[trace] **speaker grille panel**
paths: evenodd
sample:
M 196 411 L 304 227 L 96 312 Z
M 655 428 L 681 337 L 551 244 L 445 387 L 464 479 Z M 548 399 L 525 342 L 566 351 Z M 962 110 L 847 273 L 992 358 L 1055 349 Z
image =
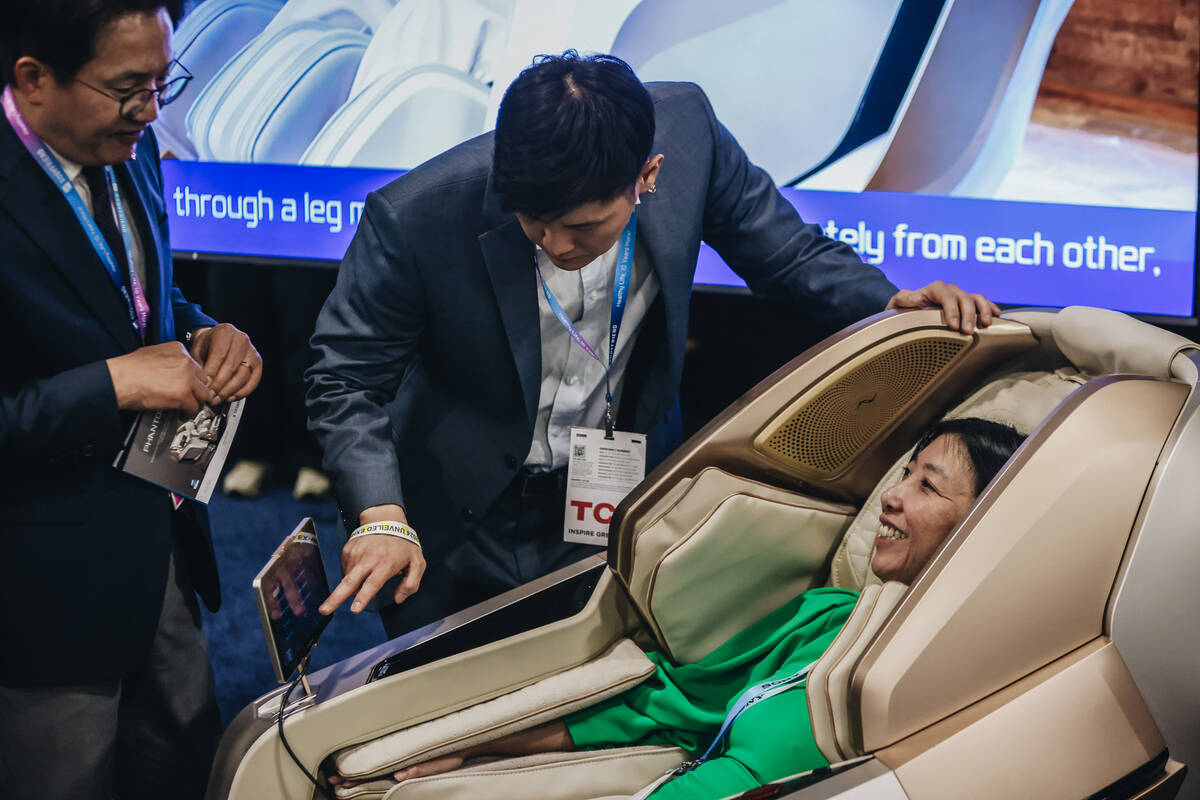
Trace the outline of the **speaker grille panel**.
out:
M 805 469 L 826 474 L 836 474 L 967 346 L 964 340 L 928 338 L 902 344 L 876 357 L 838 378 L 818 395 L 800 407 L 762 442 L 762 449 L 769 455 Z

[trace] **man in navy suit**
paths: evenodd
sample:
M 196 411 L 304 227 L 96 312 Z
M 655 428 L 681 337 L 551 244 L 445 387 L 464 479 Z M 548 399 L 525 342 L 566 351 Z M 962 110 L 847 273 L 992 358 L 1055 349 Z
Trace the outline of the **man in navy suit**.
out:
M 1 38 L 4 119 L 0 119 L 0 324 L 8 344 L 0 383 L 0 794 L 7 798 L 202 797 L 220 729 L 195 591 L 215 610 L 220 594 L 204 508 L 185 502 L 177 511 L 167 491 L 122 473 L 111 465 L 138 410 L 199 408 L 248 395 L 258 385 L 262 362 L 245 334 L 206 316 L 174 287 L 158 152 L 149 124 L 186 81 L 170 82 L 172 17 L 160 0 L 31 0 L 7 11 Z
M 647 434 L 647 469 L 665 457 L 681 440 L 677 399 L 686 343 L 690 292 L 701 239 L 713 246 L 759 297 L 839 327 L 890 307 L 940 306 L 949 324 L 969 332 L 1000 311 L 984 298 L 938 282 L 917 291 L 900 291 L 847 247 L 805 223 L 716 118 L 706 97 L 694 84 L 642 84 L 625 63 L 609 55 L 582 58 L 571 52 L 542 59 L 519 76 L 502 99 L 495 130 L 442 154 L 368 197 L 365 214 L 312 337 L 318 360 L 308 374 L 310 425 L 320 438 L 344 515 L 360 526 L 343 549 L 343 579 L 321 611 L 328 613 L 353 594 L 352 611 L 360 611 L 389 580 L 404 574 L 382 611 L 385 629 L 393 636 L 580 559 L 597 548 L 563 541 L 564 476 L 571 426 L 598 428 L 612 407 L 617 429 Z M 621 318 L 608 371 L 610 319 Z M 612 312 L 614 296 L 628 296 L 621 315 Z M 629 291 L 613 294 L 614 279 Z

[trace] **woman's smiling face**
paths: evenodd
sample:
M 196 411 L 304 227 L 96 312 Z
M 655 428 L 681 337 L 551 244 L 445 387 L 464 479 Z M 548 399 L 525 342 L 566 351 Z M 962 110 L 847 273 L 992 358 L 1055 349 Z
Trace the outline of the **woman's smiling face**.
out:
M 974 469 L 959 438 L 953 434 L 943 434 L 920 451 L 906 467 L 900 480 L 881 494 L 882 508 L 871 568 L 880 579 L 911 583 L 975 500 Z

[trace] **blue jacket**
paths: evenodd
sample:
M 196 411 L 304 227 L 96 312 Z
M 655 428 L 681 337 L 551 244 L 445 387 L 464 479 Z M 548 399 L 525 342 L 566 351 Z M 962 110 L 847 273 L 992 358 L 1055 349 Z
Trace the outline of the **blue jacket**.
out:
M 173 536 L 178 537 L 181 563 L 210 608 L 220 601 L 206 515 L 194 502 L 173 513 L 166 491 L 117 471 L 111 466 L 134 417 L 119 410 L 105 360 L 140 347 L 124 304 L 65 199 L 24 148 L 5 119 L 0 119 L 0 326 L 6 346 L 0 377 L 0 643 L 0 685 L 88 683 L 115 679 L 140 664 L 150 645 L 161 609 Z M 133 160 L 116 168 L 134 208 L 146 252 L 147 296 L 151 309 L 147 344 L 169 341 L 196 327 L 215 324 L 174 287 L 161 173 L 154 135 L 147 130 Z
M 319 317 L 312 342 L 318 359 L 307 375 L 310 425 L 324 445 L 325 461 L 348 521 L 373 504 L 400 503 L 421 535 L 427 552 L 450 547 L 469 520 L 485 513 L 523 463 L 531 445 L 539 390 L 541 359 L 533 248 L 513 214 L 502 212 L 489 184 L 493 137 L 487 133 L 438 156 L 367 197 L 364 217 L 343 261 L 336 286 Z M 661 292 L 641 332 L 627 373 L 618 426 L 648 433 L 650 467 L 679 444 L 676 406 L 687 337 L 690 293 L 701 239 L 713 246 L 758 296 L 838 326 L 882 310 L 896 289 L 877 269 L 863 264 L 851 248 L 824 237 L 817 225 L 805 225 L 765 172 L 754 166 L 716 117 L 704 93 L 693 84 L 648 84 L 657 111 L 654 152 L 666 155 L 653 194 L 642 194 L 637 236 L 658 277 Z

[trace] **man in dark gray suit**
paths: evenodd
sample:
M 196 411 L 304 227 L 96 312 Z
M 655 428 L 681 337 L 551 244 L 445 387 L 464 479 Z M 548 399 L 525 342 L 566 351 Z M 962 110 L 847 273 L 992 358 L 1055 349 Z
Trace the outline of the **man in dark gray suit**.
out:
M 392 637 L 570 563 L 597 548 L 563 541 L 564 477 L 570 426 L 599 427 L 614 408 L 617 429 L 647 433 L 649 469 L 680 443 L 678 394 L 688 327 L 689 298 L 701 239 L 713 246 L 759 297 L 839 326 L 891 307 L 942 306 L 949 324 L 969 331 L 999 312 L 989 301 L 939 282 L 917 291 L 899 291 L 878 271 L 804 221 L 716 118 L 703 92 L 693 84 L 642 84 L 625 63 L 609 55 L 584 58 L 572 53 L 540 59 L 510 86 L 499 109 L 496 131 L 464 143 L 413 170 L 367 198 L 366 210 L 312 338 L 318 360 L 307 375 L 309 413 L 345 516 L 360 525 L 343 550 L 344 578 L 321 611 L 329 613 L 352 594 L 356 613 L 392 578 L 404 574 L 382 616 Z M 626 288 L 623 315 L 613 312 L 614 280 Z M 607 347 L 610 316 L 621 328 Z M 632 260 L 620 253 L 624 234 Z

